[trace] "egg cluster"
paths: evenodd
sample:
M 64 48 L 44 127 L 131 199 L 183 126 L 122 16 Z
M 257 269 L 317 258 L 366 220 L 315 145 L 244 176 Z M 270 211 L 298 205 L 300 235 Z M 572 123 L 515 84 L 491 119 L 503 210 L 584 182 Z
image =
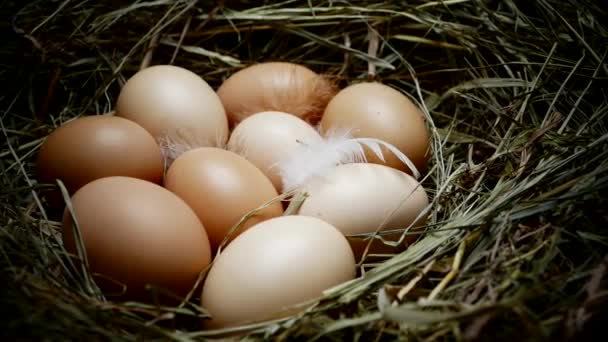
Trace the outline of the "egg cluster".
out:
M 200 76 L 182 67 L 158 64 L 135 73 L 122 88 L 113 113 L 80 117 L 64 124 L 49 135 L 42 146 L 36 163 L 39 182 L 51 183 L 61 179 L 71 199 L 63 211 L 62 235 L 66 250 L 85 259 L 104 295 L 121 299 L 149 300 L 149 285 L 184 297 L 194 289 L 201 294 L 201 304 L 213 317 L 205 323 L 210 327 L 224 327 L 293 313 L 300 309 L 281 310 L 318 297 L 324 290 L 356 278 L 356 265 L 365 253 L 393 253 L 406 247 L 415 235 L 402 232 L 419 228 L 426 222 L 427 193 L 417 180 L 425 170 L 429 154 L 429 137 L 422 111 L 403 93 L 377 82 L 361 82 L 339 89 L 328 79 L 301 65 L 283 62 L 266 62 L 247 67 L 233 74 L 215 91 Z M 382 239 L 390 243 L 361 238 L 383 230 Z M 206 275 L 196 288 L 200 273 Z

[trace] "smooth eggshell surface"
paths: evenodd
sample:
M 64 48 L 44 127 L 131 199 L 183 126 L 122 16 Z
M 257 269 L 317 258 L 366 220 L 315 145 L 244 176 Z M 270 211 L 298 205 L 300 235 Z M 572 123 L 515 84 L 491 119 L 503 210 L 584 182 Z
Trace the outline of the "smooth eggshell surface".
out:
M 91 270 L 101 275 L 97 278 L 99 286 L 109 295 L 121 290 L 120 286 L 103 280 L 108 279 L 127 285 L 127 293 L 120 299 L 131 299 L 152 301 L 152 295 L 145 292 L 144 285 L 151 284 L 166 288 L 182 296 L 186 295 L 195 284 L 199 274 L 211 261 L 210 245 L 204 228 L 191 208 L 181 199 L 159 185 L 142 180 L 128 177 L 106 177 L 89 183 L 80 189 L 72 196 L 71 200 L 83 240 Z M 77 253 L 72 227 L 73 219 L 66 208 L 63 217 L 62 235 L 66 249 L 72 253 Z
M 254 165 L 243 157 L 233 152 L 214 147 L 201 147 L 189 151 L 183 154 L 175 160 L 167 172 L 164 183 L 165 187 L 184 199 L 195 211 L 206 229 L 214 252 L 231 229 L 246 214 L 278 196 L 277 192 L 269 179 Z M 283 214 L 283 208 L 280 202 L 275 202 L 248 220 L 232 237 L 233 238 L 254 224 Z
M 320 123 L 322 135 L 327 134 L 330 130 L 343 129 L 351 130 L 352 136 L 359 138 L 374 138 L 382 140 L 395 146 L 409 158 L 421 173 L 425 170 L 429 155 L 430 140 L 423 113 L 409 98 L 397 90 L 377 82 L 364 82 L 351 85 L 341 90 L 329 103 L 326 108 Z M 366 157 L 369 162 L 387 165 L 412 174 L 408 167 L 392 153 L 383 147 L 383 152 L 386 162 L 381 161 L 372 151 L 366 148 Z
M 282 182 L 275 164 L 286 157 L 302 144 L 315 144 L 321 142 L 322 138 L 314 127 L 296 116 L 281 112 L 261 112 L 248 117 L 236 126 L 232 133 L 228 142 L 228 149 L 242 155 L 263 171 L 272 182 L 279 194 L 282 190 Z
M 114 176 L 129 176 L 157 183 L 161 183 L 163 172 L 163 165 L 160 149 L 153 137 L 143 128 L 137 124 L 124 118 L 106 115 L 79 117 L 66 123 L 55 130 L 49 135 L 41 147 L 37 161 L 37 172 L 38 178 L 41 182 L 54 183 L 56 179 L 60 179 L 71 193 L 89 182 L 103 177 Z
M 337 227 L 343 234 L 348 235 L 372 233 L 376 231 L 404 229 L 413 223 L 412 228 L 419 227 L 425 223 L 426 219 L 424 215 L 417 219 L 418 215 L 426 208 L 429 202 L 425 189 L 411 176 L 401 171 L 383 165 L 368 163 L 341 164 L 329 170 L 324 176 L 313 179 L 302 189 L 309 195 L 299 209 L 299 215 L 305 215 L 319 218 Z M 358 259 L 361 257 L 368 241 L 361 238 L 348 238 Z M 400 249 L 387 246 L 380 241 L 374 241 L 368 253 L 385 253 L 394 252 Z M 400 232 L 393 235 L 384 236 L 385 239 L 395 241 L 401 236 Z M 405 243 L 411 242 L 418 235 L 410 235 L 405 238 Z
M 184 68 L 170 65 L 155 65 L 146 68 L 136 73 L 126 82 L 119 95 L 116 106 L 116 114 L 129 119 L 138 123 L 146 129 L 157 139 L 163 139 L 168 136 L 189 137 L 194 137 L 197 143 L 206 146 L 222 146 L 228 140 L 228 123 L 224 108 L 219 98 L 213 89 L 198 75 Z
M 214 261 L 203 286 L 201 304 L 212 315 L 212 320 L 207 324 L 207 328 L 215 328 L 233 326 L 244 322 L 267 319 L 293 313 L 301 310 L 292 308 L 283 312 L 286 307 L 317 298 L 325 290 L 354 278 L 356 270 L 354 256 L 346 239 L 335 227 L 316 218 L 300 216 L 283 216 L 257 224 L 234 240 Z
M 265 111 L 279 111 L 289 113 L 310 122 L 315 123 L 319 120 L 327 103 L 336 94 L 336 87 L 327 79 L 302 65 L 285 62 L 266 62 L 249 66 L 238 71 L 225 80 L 217 91 L 225 108 L 230 124 L 233 126 L 247 117 L 253 114 Z

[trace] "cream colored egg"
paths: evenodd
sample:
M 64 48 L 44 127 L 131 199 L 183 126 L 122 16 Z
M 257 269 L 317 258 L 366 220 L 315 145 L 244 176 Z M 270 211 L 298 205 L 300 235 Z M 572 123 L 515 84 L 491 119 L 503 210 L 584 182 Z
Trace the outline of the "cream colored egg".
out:
M 384 165 L 368 163 L 353 163 L 340 165 L 331 169 L 321 177 L 315 178 L 302 188 L 308 195 L 299 211 L 299 215 L 305 215 L 319 218 L 335 226 L 346 236 L 390 230 L 404 229 L 413 223 L 412 228 L 419 227 L 425 223 L 426 216 L 418 217 L 429 204 L 428 197 L 424 188 L 411 176 L 401 171 Z M 359 260 L 368 241 L 361 238 L 356 238 L 350 237 L 349 240 Z M 392 248 L 379 241 L 374 241 L 369 253 L 379 253 L 394 252 L 404 247 Z M 393 241 L 402 236 L 400 232 L 387 236 L 382 236 L 386 239 Z M 405 242 L 411 242 L 418 235 L 409 235 Z
M 203 78 L 189 70 L 181 67 L 170 65 L 155 65 L 141 70 L 132 76 L 120 91 L 116 106 L 116 115 L 135 121 L 146 129 L 157 139 L 161 140 L 169 137 L 181 139 L 185 139 L 184 143 L 206 146 L 222 146 L 228 138 L 228 123 L 225 111 L 219 97 Z
M 254 114 L 239 123 L 233 131 L 228 142 L 228 149 L 243 156 L 259 168 L 272 182 L 278 192 L 282 192 L 282 181 L 276 163 L 285 158 L 302 144 L 307 145 L 320 143 L 322 139 L 317 130 L 305 121 L 293 115 L 283 112 L 269 111 Z
M 325 290 L 354 278 L 356 271 L 354 255 L 345 237 L 333 226 L 317 218 L 301 216 L 282 216 L 265 221 L 254 226 L 237 237 L 215 260 L 206 278 L 202 292 L 201 303 L 213 318 L 206 324 L 208 328 L 218 328 L 231 326 L 288 315 L 301 310 L 291 306 L 318 298 Z

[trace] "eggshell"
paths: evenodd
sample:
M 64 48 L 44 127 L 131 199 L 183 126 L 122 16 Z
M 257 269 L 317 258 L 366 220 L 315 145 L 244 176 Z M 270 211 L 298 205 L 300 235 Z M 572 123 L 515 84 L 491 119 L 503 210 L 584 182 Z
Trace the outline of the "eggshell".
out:
M 389 230 L 404 229 L 414 222 L 412 228 L 418 228 L 426 222 L 426 215 L 416 220 L 419 214 L 428 206 L 429 202 L 425 189 L 411 176 L 401 171 L 383 165 L 368 163 L 341 164 L 329 170 L 324 176 L 312 179 L 303 189 L 308 195 L 297 214 L 316 217 L 333 225 L 346 235 L 373 233 L 377 230 L 382 231 Z M 372 244 L 369 253 L 393 253 L 401 249 L 408 243 L 416 239 L 418 235 L 408 235 L 403 245 L 393 248 L 376 239 Z M 348 237 L 358 261 L 368 242 L 361 237 L 357 238 Z M 395 241 L 401 236 L 401 232 L 382 237 L 389 241 Z
M 236 72 L 223 82 L 217 91 L 225 108 L 230 123 L 233 127 L 247 116 L 264 111 L 279 111 L 289 113 L 312 123 L 318 122 L 328 101 L 335 95 L 337 88 L 326 78 L 316 73 L 310 69 L 302 65 L 286 62 L 266 62 L 249 66 Z
M 186 152 L 176 159 L 167 172 L 164 183 L 165 187 L 184 199 L 194 210 L 206 228 L 211 244 L 214 253 L 222 241 L 232 228 L 246 214 L 278 196 L 277 192 L 268 178 L 254 165 L 243 157 L 233 152 L 213 147 L 201 147 Z M 248 220 L 232 237 L 233 238 L 256 223 L 261 222 L 270 218 L 282 215 L 283 208 L 280 202 L 275 202 Z
M 185 296 L 195 284 L 199 274 L 211 262 L 211 255 L 209 241 L 203 226 L 191 208 L 177 196 L 159 185 L 135 178 L 117 176 L 98 179 L 89 183 L 80 189 L 72 196 L 71 200 L 84 244 L 91 271 L 99 275 L 96 279 L 109 298 L 121 288 L 115 284 L 111 285 L 107 278 L 127 286 L 125 295 L 117 298 L 152 301 L 151 295 L 146 293 L 144 286 L 150 284 L 171 290 L 181 296 Z M 72 253 L 77 253 L 72 226 L 73 219 L 66 208 L 63 217 L 62 235 L 66 249 Z
M 228 142 L 228 149 L 245 157 L 260 169 L 272 182 L 279 194 L 282 190 L 282 181 L 275 164 L 291 153 L 302 144 L 308 145 L 321 142 L 322 138 L 315 128 L 303 120 L 291 114 L 280 112 L 271 111 L 258 113 L 248 117 L 236 126 L 232 133 Z
M 224 108 L 219 98 L 213 89 L 198 75 L 184 68 L 170 65 L 154 65 L 139 71 L 130 78 L 121 90 L 116 105 L 116 114 L 136 122 L 146 129 L 157 139 L 163 139 L 168 136 L 191 137 L 198 143 L 207 146 L 222 146 L 228 139 L 228 124 Z
M 376 82 L 364 82 L 351 85 L 343 89 L 330 101 L 325 110 L 320 124 L 322 135 L 326 135 L 330 130 L 349 129 L 354 137 L 377 138 L 395 146 L 409 158 L 420 172 L 425 171 L 429 155 L 430 145 L 429 134 L 422 111 L 406 96 L 397 90 L 386 85 Z M 412 174 L 408 167 L 392 153 L 383 147 L 383 154 L 387 163 L 382 162 L 372 151 L 366 149 L 366 157 L 368 162 L 388 165 L 392 167 Z
M 68 191 L 72 193 L 89 182 L 103 177 L 114 176 L 126 176 L 144 179 L 156 183 L 160 183 L 163 175 L 163 165 L 159 146 L 151 135 L 143 128 L 137 124 L 124 118 L 106 115 L 79 117 L 66 123 L 55 130 L 49 135 L 41 147 L 37 159 L 37 175 L 40 182 L 47 183 L 54 183 L 56 179 L 60 179 L 65 185 Z
M 208 328 L 228 327 L 247 322 L 279 317 L 299 312 L 302 308 L 293 308 L 283 311 L 287 307 L 317 298 L 325 290 L 354 278 L 356 269 L 353 253 L 346 239 L 335 227 L 317 218 L 301 216 L 282 216 L 257 224 L 235 239 L 215 260 L 208 274 L 202 291 L 201 304 L 213 317 L 207 324 Z

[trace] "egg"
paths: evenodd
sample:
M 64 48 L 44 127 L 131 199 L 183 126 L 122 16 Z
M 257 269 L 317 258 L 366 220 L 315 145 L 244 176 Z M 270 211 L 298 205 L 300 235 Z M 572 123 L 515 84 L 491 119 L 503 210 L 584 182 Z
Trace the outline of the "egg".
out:
M 333 83 L 323 76 L 302 65 L 286 62 L 266 62 L 249 66 L 234 73 L 222 83 L 217 92 L 225 108 L 230 123 L 232 127 L 245 118 L 253 114 L 265 111 L 279 111 L 289 113 L 312 123 L 318 122 L 328 101 L 335 95 L 337 89 Z
M 352 163 L 337 166 L 327 171 L 324 175 L 310 180 L 302 189 L 307 195 L 297 214 L 319 218 L 333 225 L 348 237 L 357 259 L 359 261 L 369 240 L 348 236 L 352 235 L 373 233 L 379 231 L 406 229 L 411 224 L 413 229 L 422 227 L 426 220 L 426 215 L 417 218 L 429 204 L 428 196 L 424 188 L 411 176 L 399 170 L 384 165 L 369 163 Z M 369 253 L 390 253 L 398 251 L 418 237 L 411 234 L 406 237 L 404 244 L 395 248 L 386 245 L 377 239 L 371 245 Z M 403 234 L 400 232 L 382 237 L 389 241 L 395 241 Z
M 295 150 L 302 144 L 307 145 L 319 143 L 322 139 L 317 130 L 305 121 L 293 115 L 284 112 L 268 111 L 254 114 L 238 124 L 232 132 L 227 145 L 228 149 L 245 157 L 261 170 L 272 182 L 279 194 L 282 190 L 282 181 L 276 164 Z
M 213 147 L 200 147 L 188 151 L 177 158 L 169 168 L 165 177 L 164 186 L 179 196 L 192 207 L 205 227 L 214 253 L 225 237 L 243 216 L 278 196 L 277 192 L 272 183 L 256 166 L 243 157 L 233 152 Z M 283 214 L 283 205 L 278 201 L 265 208 L 256 215 L 248 219 L 240 230 L 231 235 L 232 239 L 254 224 Z
M 197 145 L 212 146 L 222 146 L 228 140 L 228 123 L 225 111 L 221 101 L 215 92 L 204 79 L 188 69 L 171 65 L 154 65 L 141 70 L 131 76 L 121 90 L 116 103 L 116 115 L 126 118 L 138 123 L 151 133 L 158 140 L 162 140 L 168 137 L 176 136 L 182 139 L 196 139 Z
M 212 316 L 211 320 L 206 322 L 207 328 L 217 328 L 233 326 L 248 322 L 280 317 L 298 312 L 304 308 L 285 308 L 318 298 L 325 290 L 354 278 L 356 273 L 354 255 L 346 239 L 335 227 L 317 218 L 301 216 L 282 216 L 257 224 L 239 236 L 218 255 L 207 275 L 202 291 L 201 304 Z
M 126 176 L 138 178 L 160 184 L 163 174 L 163 164 L 159 147 L 155 140 L 144 128 L 133 122 L 124 118 L 107 115 L 83 116 L 69 121 L 53 131 L 46 139 L 42 145 L 36 160 L 38 180 L 43 183 L 54 183 L 56 179 L 60 179 L 65 185 L 70 194 L 89 182 L 103 177 L 114 176 Z
M 133 177 L 113 176 L 98 179 L 87 184 L 74 193 L 71 200 L 91 271 L 96 274 L 98 283 L 107 296 L 123 300 L 141 300 L 150 302 L 154 297 L 144 289 L 147 284 L 167 289 L 181 296 L 185 296 L 194 286 L 201 271 L 210 264 L 211 258 L 209 241 L 204 228 L 191 208 L 177 196 L 159 185 Z M 69 252 L 77 254 L 72 225 L 74 221 L 66 208 L 63 215 L 62 233 L 64 244 Z M 126 286 L 126 292 L 121 296 L 119 284 Z
M 386 85 L 376 82 L 363 82 L 348 86 L 340 91 L 328 104 L 324 112 L 320 125 L 322 135 L 326 135 L 333 130 L 351 130 L 352 136 L 359 138 L 376 138 L 393 145 L 406 155 L 420 172 L 426 169 L 429 156 L 430 140 L 423 113 L 409 98 L 399 91 Z M 386 162 L 381 161 L 371 150 L 366 150 L 366 157 L 368 162 L 382 164 L 413 174 L 410 169 L 393 154 L 383 147 L 383 155 Z

